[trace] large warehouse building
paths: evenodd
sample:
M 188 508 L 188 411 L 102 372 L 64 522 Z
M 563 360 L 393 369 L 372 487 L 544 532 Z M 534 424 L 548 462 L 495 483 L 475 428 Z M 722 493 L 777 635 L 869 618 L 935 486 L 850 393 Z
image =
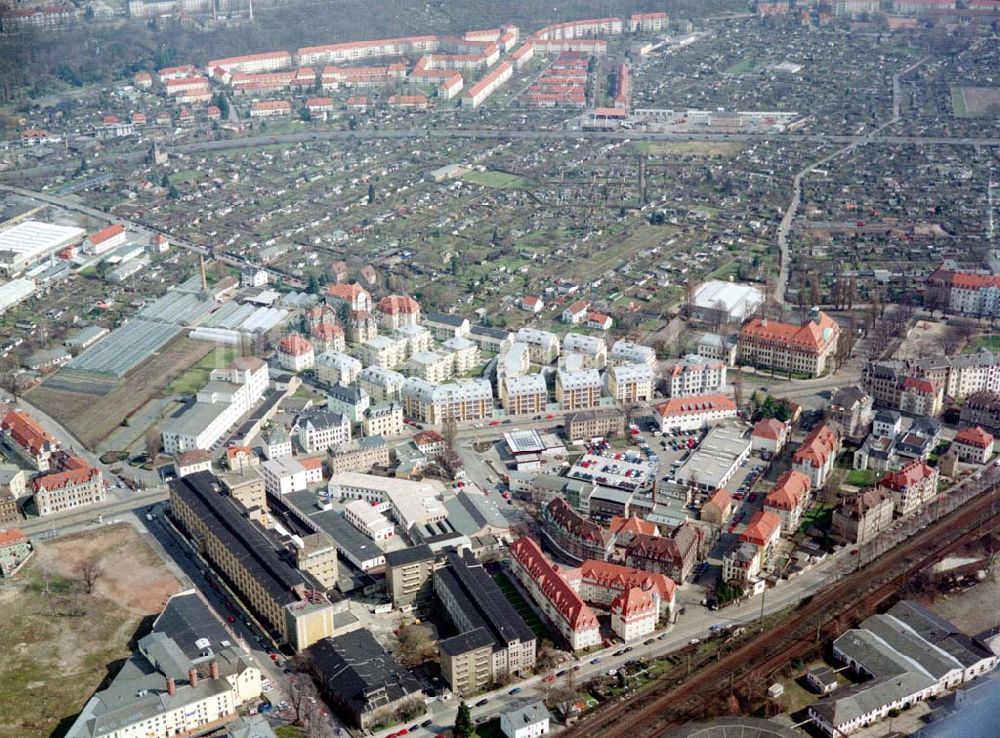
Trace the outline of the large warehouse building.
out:
M 692 309 L 693 317 L 709 323 L 723 322 L 741 323 L 751 316 L 762 304 L 764 300 L 763 293 L 755 286 L 720 280 L 710 280 L 699 286 L 694 295 Z
M 10 276 L 18 275 L 33 265 L 49 257 L 70 244 L 80 241 L 85 233 L 83 229 L 28 220 L 0 231 L 0 270 Z

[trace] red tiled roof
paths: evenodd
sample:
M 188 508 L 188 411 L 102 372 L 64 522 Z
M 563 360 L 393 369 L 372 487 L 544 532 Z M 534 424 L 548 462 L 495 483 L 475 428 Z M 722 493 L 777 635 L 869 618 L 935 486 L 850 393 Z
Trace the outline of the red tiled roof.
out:
M 903 390 L 913 389 L 926 394 L 935 394 L 937 390 L 938 385 L 933 381 L 926 379 L 914 377 L 905 377 L 903 384 Z
M 644 534 L 650 536 L 658 536 L 659 533 L 658 528 L 654 523 L 643 520 L 634 515 L 630 517 L 626 518 L 619 516 L 613 516 L 610 522 L 610 528 L 611 532 L 617 534 L 622 532 Z
M 547 513 L 554 523 L 571 536 L 603 546 L 610 540 L 610 533 L 594 522 L 580 515 L 574 510 L 569 505 L 563 498 L 556 497 L 548 505 L 546 509 Z
M 234 459 L 240 456 L 251 456 L 253 452 L 250 446 L 234 446 L 227 449 L 227 458 Z
M 188 466 L 196 464 L 200 464 L 206 462 L 211 462 L 211 456 L 205 450 L 199 449 L 191 449 L 181 453 L 177 458 L 177 464 L 180 466 Z
M 826 347 L 840 331 L 838 324 L 827 313 L 819 312 L 819 323 L 810 320 L 800 325 L 772 321 L 756 318 L 744 325 L 739 334 L 740 340 L 773 342 L 784 345 L 796 350 L 818 353 Z
M 780 530 L 781 519 L 776 513 L 760 510 L 753 515 L 747 527 L 740 536 L 741 541 L 752 543 L 760 547 L 765 546 Z
M 752 436 L 778 441 L 786 431 L 784 423 L 773 418 L 759 420 L 755 425 L 752 431 Z
M 902 491 L 935 475 L 936 470 L 923 461 L 914 460 L 896 471 L 886 474 L 880 482 L 881 486 L 891 490 Z
M 768 493 L 764 502 L 765 508 L 771 507 L 783 510 L 791 510 L 801 507 L 808 494 L 810 487 L 810 480 L 805 474 L 792 470 L 780 475 L 775 485 Z
M 560 574 L 558 568 L 548 560 L 536 542 L 532 538 L 522 537 L 511 543 L 509 550 L 512 557 L 519 562 L 544 595 L 567 622 L 572 630 L 576 631 L 598 627 L 598 621 L 592 610 L 572 588 Z
M 323 461 L 322 457 L 314 457 L 312 458 L 300 458 L 299 462 L 305 469 L 309 470 L 322 469 Z
M 542 301 L 540 298 L 534 295 L 527 295 L 522 297 L 521 302 L 526 305 L 533 306 L 538 304 Z
M 583 562 L 579 568 L 582 580 L 589 583 L 607 588 L 622 589 L 637 587 L 647 591 L 655 590 L 664 602 L 673 601 L 676 584 L 666 575 L 641 570 L 603 561 L 588 559 Z
M 576 314 L 584 313 L 590 305 L 589 301 L 582 300 L 573 303 L 566 308 L 566 311 L 575 315 Z
M 441 443 L 444 441 L 443 437 L 435 431 L 431 430 L 425 430 L 414 435 L 413 440 L 417 446 Z
M 792 458 L 794 464 L 807 463 L 814 468 L 818 468 L 824 465 L 832 454 L 836 451 L 839 439 L 837 431 L 831 426 L 823 422 L 810 433 L 795 452 Z
M 378 309 L 382 312 L 389 315 L 406 314 L 408 315 L 420 313 L 420 305 L 416 300 L 409 296 L 397 295 L 389 295 L 381 299 L 378 304 Z
M 697 414 L 710 411 L 736 411 L 736 406 L 732 399 L 724 395 L 716 393 L 689 397 L 671 399 L 657 406 L 656 411 L 662 417 L 671 417 Z
M 347 302 L 353 302 L 356 298 L 362 294 L 368 294 L 367 290 L 357 283 L 350 284 L 340 284 L 328 286 L 326 291 L 328 295 Z
M 235 358 L 232 362 L 231 367 L 238 370 L 244 370 L 257 371 L 265 366 L 265 362 L 260 358 L 252 356 L 243 356 Z
M 303 337 L 294 334 L 283 337 L 279 343 L 278 350 L 280 352 L 297 356 L 311 352 L 313 348 L 311 343 Z
M 343 330 L 340 326 L 327 322 L 321 322 L 312 329 L 312 335 L 321 340 L 332 340 L 345 335 Z
M 45 451 L 54 449 L 58 444 L 54 437 L 45 432 L 37 420 L 27 413 L 16 409 L 10 409 L 0 422 L 0 431 L 8 433 L 13 441 L 33 455 L 37 455 Z
M 994 437 L 977 425 L 976 427 L 967 427 L 959 430 L 954 439 L 955 443 L 974 447 L 984 449 L 992 446 L 994 442 Z
M 89 236 L 88 239 L 91 244 L 97 245 L 124 232 L 124 226 L 120 224 L 113 224 Z
M 33 483 L 33 489 L 36 493 L 43 490 L 59 489 L 71 485 L 83 484 L 101 476 L 101 470 L 95 467 L 88 466 L 80 469 L 73 469 L 36 478 Z
M 611 612 L 619 612 L 623 618 L 647 615 L 656 611 L 657 607 L 651 593 L 637 587 L 633 587 L 615 597 L 611 604 Z
M 726 510 L 732 503 L 732 498 L 729 492 L 722 488 L 720 488 L 711 496 L 705 504 L 713 504 L 721 511 Z
M 3 547 L 27 541 L 27 537 L 21 529 L 15 528 L 14 529 L 4 530 L 0 530 L 0 547 Z

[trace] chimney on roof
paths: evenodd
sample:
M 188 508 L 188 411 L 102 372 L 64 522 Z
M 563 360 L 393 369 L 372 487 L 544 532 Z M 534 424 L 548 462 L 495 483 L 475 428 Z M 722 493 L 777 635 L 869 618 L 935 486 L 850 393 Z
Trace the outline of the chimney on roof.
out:
M 765 317 L 761 319 L 761 326 L 763 327 L 767 327 L 768 323 L 767 318 Z
M 220 671 L 219 666 L 217 660 L 213 659 L 209 665 L 209 676 L 211 680 L 218 680 L 220 677 Z
M 814 305 L 810 310 L 810 317 L 812 321 L 818 324 L 820 323 L 820 311 L 819 307 Z
M 192 667 L 188 673 L 188 679 L 189 683 L 192 688 L 196 688 L 198 685 L 199 676 L 196 668 Z
M 174 678 L 168 676 L 166 679 L 166 691 L 169 696 L 174 696 L 176 693 L 176 684 Z

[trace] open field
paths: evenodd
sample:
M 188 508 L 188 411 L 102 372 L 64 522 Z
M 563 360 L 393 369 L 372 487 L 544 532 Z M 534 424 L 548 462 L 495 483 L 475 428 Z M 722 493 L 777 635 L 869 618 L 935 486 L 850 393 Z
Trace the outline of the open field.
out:
M 215 346 L 213 351 L 210 351 L 171 383 L 166 391 L 172 394 L 194 395 L 209 379 L 211 370 L 228 366 L 236 357 L 238 353 L 238 348 L 234 346 Z
M 742 152 L 746 147 L 742 143 L 730 142 L 693 141 L 689 142 L 645 142 L 636 144 L 636 148 L 639 152 L 654 156 L 683 156 L 706 157 L 718 157 L 731 158 Z
M 972 588 L 956 594 L 942 595 L 928 606 L 936 613 L 952 621 L 962 632 L 973 635 L 1000 625 L 1000 612 L 997 608 L 997 603 L 1000 596 L 1000 576 L 995 569 L 984 581 L 977 584 Z
M 181 338 L 169 344 L 157 355 L 137 368 L 105 395 L 101 396 L 46 387 L 44 383 L 28 392 L 27 399 L 67 428 L 88 448 L 93 449 L 125 419 L 144 404 L 147 400 L 163 391 L 169 382 L 201 359 L 214 348 L 211 344 L 186 338 Z
M 994 351 L 1000 350 L 1000 335 L 993 334 L 987 335 L 977 336 L 971 339 L 963 349 L 963 353 L 973 353 L 985 348 Z
M 167 176 L 169 184 L 176 185 L 192 181 L 197 181 L 201 178 L 202 174 L 195 170 L 190 169 L 186 170 L 182 170 Z
M 143 628 L 143 619 L 160 611 L 166 598 L 179 590 L 179 585 L 130 526 L 116 525 L 41 545 L 36 555 L 12 581 L 5 581 L 0 589 L 0 617 L 5 625 L 0 634 L 0 647 L 9 656 L 0 663 L 0 734 L 8 738 L 33 738 L 64 733 L 73 718 L 107 675 L 114 673 L 131 650 L 129 645 Z M 73 571 L 78 561 L 93 557 L 104 573 L 89 596 Z
M 956 117 L 978 118 L 983 117 L 997 117 L 1000 112 L 1000 87 L 951 87 L 951 95 L 953 112 Z
M 752 56 L 748 56 L 724 70 L 725 74 L 734 75 L 739 75 L 750 74 L 764 64 L 764 62 Z
M 471 183 L 493 188 L 505 188 L 519 186 L 524 183 L 524 178 L 504 172 L 496 171 L 472 171 L 462 176 L 461 180 Z

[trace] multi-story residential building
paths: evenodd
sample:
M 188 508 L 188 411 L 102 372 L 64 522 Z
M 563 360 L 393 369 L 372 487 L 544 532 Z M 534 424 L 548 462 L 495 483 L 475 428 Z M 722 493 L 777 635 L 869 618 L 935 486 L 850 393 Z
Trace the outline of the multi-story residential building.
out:
M 82 248 L 85 253 L 97 255 L 102 254 L 124 244 L 127 237 L 127 233 L 123 225 L 119 224 L 112 224 L 88 236 L 82 244 Z
M 436 564 L 436 555 L 427 543 L 385 553 L 385 578 L 387 591 L 394 608 L 413 606 L 422 609 L 432 601 L 434 592 L 432 577 Z
M 246 509 L 251 510 L 257 508 L 263 509 L 267 507 L 266 492 L 266 483 L 258 468 L 245 468 L 238 472 L 231 472 L 220 474 L 218 478 L 225 492 L 243 505 Z
M 222 574 L 232 590 L 250 610 L 296 650 L 300 650 L 334 633 L 333 608 L 324 593 L 325 588 L 308 573 L 293 568 L 276 549 L 272 541 L 260 524 L 244 514 L 242 506 L 231 497 L 223 495 L 215 477 L 205 471 L 170 483 L 171 510 L 181 527 L 198 546 L 207 560 Z
M 164 425 L 161 432 L 164 450 L 167 454 L 176 455 L 191 449 L 210 450 L 223 434 L 258 403 L 267 391 L 269 384 L 268 364 L 254 357 L 238 357 L 228 368 L 211 371 L 210 380 L 196 395 L 196 402 L 179 415 L 171 417 Z
M 653 370 L 647 365 L 641 364 L 612 365 L 607 372 L 608 392 L 620 403 L 628 404 L 642 402 L 650 400 L 653 394 Z
M 413 297 L 398 295 L 389 295 L 381 299 L 378 303 L 376 311 L 380 325 L 387 330 L 394 330 L 405 325 L 416 325 L 420 322 L 421 310 L 419 303 Z
M 631 341 L 620 339 L 613 344 L 609 356 L 609 361 L 613 364 L 647 364 L 651 368 L 655 366 L 656 360 L 656 355 L 655 350 L 650 347 L 637 344 Z
M 658 419 L 661 431 L 666 432 L 673 430 L 697 430 L 722 419 L 735 417 L 737 413 L 735 402 L 730 398 L 721 394 L 704 395 L 670 399 L 656 407 L 654 418 Z
M 668 364 L 663 374 L 665 381 L 665 394 L 669 397 L 680 397 L 716 393 L 725 393 L 727 386 L 726 382 L 727 368 L 725 362 L 715 360 L 692 354 Z
M 366 412 L 362 422 L 362 432 L 364 436 L 375 437 L 392 437 L 400 435 L 404 432 L 404 418 L 402 405 L 397 402 L 384 402 L 379 404 L 371 405 Z
M 531 704 L 502 712 L 500 716 L 500 730 L 506 738 L 538 738 L 549 733 L 550 715 L 543 701 L 537 701 Z
M 722 361 L 729 366 L 734 366 L 737 358 L 738 345 L 737 338 L 733 336 L 725 337 L 717 333 L 703 333 L 696 344 L 696 353 L 705 359 Z
M 603 338 L 570 332 L 563 337 L 562 347 L 561 364 L 570 366 L 566 359 L 571 356 L 579 357 L 575 362 L 579 365 L 575 368 L 594 369 L 603 369 L 607 363 L 607 345 Z
M 984 349 L 974 353 L 932 357 L 906 361 L 894 360 L 870 361 L 862 369 L 862 384 L 872 395 L 877 406 L 899 409 L 905 380 L 909 377 L 928 380 L 939 386 L 943 395 L 958 402 L 979 391 L 1000 392 L 1000 354 Z
M 349 386 L 339 384 L 331 387 L 327 390 L 327 409 L 332 412 L 342 414 L 351 424 L 358 424 L 362 422 L 366 412 L 371 404 L 371 399 L 362 387 Z
M 765 497 L 763 509 L 778 515 L 781 521 L 781 531 L 787 535 L 792 535 L 797 529 L 808 499 L 810 490 L 810 479 L 803 473 L 792 469 L 781 474 L 774 485 Z
M 344 443 L 351 439 L 351 422 L 349 418 L 339 413 L 311 409 L 296 418 L 299 442 L 306 453 L 316 453 Z
M 959 272 L 941 268 L 935 271 L 927 278 L 925 304 L 932 309 L 948 310 L 955 313 L 977 317 L 995 317 L 1000 315 L 1000 276 Z M 951 2 L 952 9 L 955 3 Z
M 618 595 L 612 602 L 610 606 L 612 632 L 627 644 L 646 637 L 655 631 L 659 617 L 659 609 L 657 600 L 650 591 L 646 591 L 637 587 L 633 587 Z
M 359 360 L 345 353 L 334 351 L 326 351 L 315 357 L 315 364 L 314 368 L 316 377 L 319 381 L 332 385 L 340 384 L 351 385 L 357 381 L 364 365 Z
M 402 365 L 406 359 L 407 353 L 407 341 L 384 335 L 376 335 L 361 344 L 359 351 L 359 355 L 363 364 L 367 367 L 375 366 L 390 369 L 394 369 Z
M 344 518 L 368 537 L 375 541 L 386 540 L 394 536 L 394 526 L 385 516 L 369 503 L 362 500 L 351 500 L 344 505 Z
M 835 536 L 844 542 L 862 544 L 871 540 L 879 533 L 889 528 L 892 524 L 894 509 L 893 496 L 885 489 L 871 488 L 862 491 L 843 502 L 834 512 L 832 518 L 832 528 Z
M 602 392 L 602 383 L 600 375 L 596 369 L 584 369 L 573 371 L 566 371 L 561 369 L 556 372 L 555 395 L 556 401 L 566 410 L 586 409 L 599 406 Z
M 838 430 L 828 423 L 824 422 L 816 426 L 803 441 L 793 454 L 792 459 L 792 468 L 804 474 L 809 480 L 812 489 L 819 489 L 824 485 L 835 464 L 842 447 L 842 442 Z
M 47 472 L 50 468 L 50 462 L 54 452 L 59 449 L 59 443 L 51 434 L 47 433 L 38 421 L 28 413 L 22 410 L 9 408 L 0 421 L 0 441 L 4 447 L 39 472 Z
M 487 352 L 500 354 L 507 350 L 514 342 L 512 333 L 504 329 L 490 327 L 479 325 L 471 326 L 468 336 L 469 339 L 476 343 L 482 352 Z
M 831 357 L 835 354 L 841 327 L 828 315 L 814 308 L 811 319 L 800 326 L 757 318 L 750 321 L 740 329 L 738 340 L 739 362 L 761 368 L 766 368 L 815 377 L 822 375 L 828 370 Z
M 261 466 L 260 470 L 268 493 L 277 496 L 283 496 L 298 491 L 307 489 L 310 484 L 319 484 L 322 480 L 322 459 L 317 458 L 300 460 L 290 456 L 284 456 L 267 460 Z
M 470 332 L 470 324 L 468 319 L 456 315 L 437 312 L 428 312 L 424 318 L 423 325 L 439 340 L 443 341 L 453 337 L 468 336 Z
M 451 354 L 441 351 L 422 351 L 413 355 L 403 366 L 403 373 L 409 376 L 417 377 L 432 383 L 440 384 L 449 380 L 455 376 L 453 358 Z
M 872 396 L 859 386 L 852 386 L 839 389 L 833 395 L 826 411 L 826 418 L 839 426 L 844 439 L 854 443 L 860 443 L 870 432 L 874 414 L 874 401 Z
M 310 331 L 310 339 L 314 347 L 314 352 L 343 352 L 346 347 L 345 331 L 338 325 L 327 322 L 322 322 L 313 326 Z
M 895 512 L 901 515 L 908 515 L 934 500 L 938 494 L 939 471 L 922 461 L 914 461 L 907 464 L 897 471 L 888 473 L 879 484 L 879 488 L 887 492 L 892 496 Z
M 633 588 L 650 592 L 657 604 L 658 616 L 662 617 L 673 610 L 675 603 L 675 595 L 676 585 L 670 578 L 662 574 L 644 571 L 600 560 L 587 559 L 578 568 L 564 570 L 562 575 L 586 602 L 606 608 L 620 595 Z
M 993 435 L 984 430 L 979 426 L 961 428 L 955 436 L 952 445 L 957 455 L 959 461 L 976 464 L 984 464 L 993 456 L 994 446 L 994 439 Z
M 540 373 L 520 376 L 506 376 L 500 383 L 500 400 L 509 415 L 529 415 L 544 412 L 548 403 L 548 391 L 545 377 Z
M 568 440 L 572 441 L 587 440 L 600 437 L 614 436 L 623 434 L 625 429 L 625 416 L 620 410 L 610 409 L 606 410 L 587 410 L 573 413 L 565 416 L 565 434 Z
M 231 446 L 226 449 L 226 466 L 230 471 L 241 472 L 246 469 L 251 468 L 259 468 L 260 460 L 251 447 L 247 446 Z
M 643 533 L 633 534 L 624 551 L 624 562 L 626 566 L 637 569 L 666 575 L 676 582 L 685 582 L 698 560 L 698 555 L 701 533 L 695 526 L 686 523 L 676 527 L 667 535 L 651 535 Z
M 352 343 L 363 343 L 378 335 L 378 325 L 376 320 L 368 310 L 349 310 L 347 316 L 347 340 Z
M 899 410 L 903 413 L 916 416 L 936 417 L 943 411 L 943 390 L 940 384 L 928 379 L 912 377 L 905 377 L 903 381 L 900 395 Z
M 480 353 L 478 344 L 463 336 L 446 339 L 442 344 L 442 349 L 451 354 L 453 365 L 452 371 L 455 376 L 464 376 L 480 365 Z
M 405 380 L 400 393 L 405 415 L 418 421 L 433 424 L 439 424 L 447 420 L 453 419 L 459 422 L 486 418 L 492 413 L 493 405 L 492 388 L 488 380 L 480 379 L 466 379 L 447 384 L 436 385 L 411 376 Z
M 721 527 L 726 524 L 731 516 L 733 507 L 732 500 L 732 496 L 724 489 L 721 488 L 716 490 L 702 506 L 701 511 L 701 520 L 712 525 L 722 528 Z
M 105 497 L 106 488 L 101 470 L 77 459 L 72 467 L 60 472 L 48 474 L 37 478 L 31 483 L 35 507 L 39 517 L 103 501 Z
M 738 540 L 723 554 L 722 581 L 745 590 L 757 581 L 762 568 L 762 559 L 761 550 L 751 543 Z
M 205 451 L 200 449 L 192 449 L 178 454 L 174 463 L 174 467 L 177 477 L 183 477 L 190 474 L 202 471 L 212 471 L 212 456 Z
M 961 409 L 960 414 L 961 424 L 967 426 L 979 426 L 992 433 L 1000 433 L 1000 393 L 987 391 L 982 391 L 970 395 Z
M 446 555 L 447 566 L 439 568 L 433 574 L 434 590 L 440 602 L 461 635 L 454 637 L 460 640 L 447 639 L 441 643 L 442 653 L 447 657 L 442 663 L 452 667 L 441 672 L 455 693 L 466 695 L 479 691 L 509 676 L 520 675 L 535 667 L 537 638 L 480 563 L 475 560 L 470 550 L 462 553 L 453 552 Z M 465 642 L 468 634 L 482 630 L 490 637 L 491 655 L 488 670 L 469 670 L 462 662 L 461 653 L 480 650 L 481 644 Z
M 279 342 L 277 353 L 281 368 L 294 372 L 302 372 L 313 368 L 315 361 L 315 355 L 313 346 L 310 341 L 299 335 L 292 334 L 282 338 Z
M 574 651 L 581 650 L 599 645 L 601 640 L 599 623 L 594 613 L 584 600 L 562 576 L 559 568 L 548 559 L 535 541 L 527 537 L 520 537 L 510 545 L 510 563 L 511 571 Z
M 327 303 L 337 308 L 343 312 L 358 311 L 364 311 L 370 313 L 372 309 L 372 302 L 370 293 L 358 283 L 338 284 L 328 286 L 326 290 Z
M 398 341 L 405 341 L 406 347 L 406 356 L 410 357 L 422 351 L 428 351 L 432 349 L 434 342 L 433 336 L 429 330 L 421 325 L 402 325 L 392 331 L 392 338 Z M 458 340 L 456 337 L 448 340 Z
M 401 399 L 401 391 L 406 378 L 403 374 L 390 369 L 372 366 L 361 371 L 357 379 L 358 387 L 368 393 L 373 403 L 381 403 L 396 402 Z
M 546 366 L 558 359 L 561 350 L 559 337 L 555 334 L 550 332 L 531 328 L 522 328 L 515 334 L 514 341 L 528 346 L 529 356 L 531 362 L 539 365 Z
M 790 428 L 788 424 L 773 418 L 765 418 L 756 423 L 751 432 L 752 450 L 763 452 L 773 455 L 779 454 L 788 442 L 790 435 Z
M 0 526 L 17 521 L 21 517 L 18 506 L 18 500 L 26 495 L 27 487 L 27 473 L 14 464 L 0 464 Z
M 330 447 L 327 463 L 332 475 L 347 471 L 362 472 L 367 472 L 376 466 L 387 466 L 390 462 L 390 452 L 389 445 L 381 435 L 374 435 L 360 438 L 338 444 Z
M 267 430 L 262 434 L 263 448 L 264 456 L 268 459 L 273 459 L 292 455 L 292 444 L 290 435 L 281 427 L 275 427 Z
M 78 738 L 142 736 L 150 738 L 169 738 L 179 735 L 194 735 L 237 718 L 240 706 L 260 698 L 262 691 L 262 673 L 247 650 L 237 645 L 205 601 L 193 589 L 172 596 L 153 622 L 151 632 L 139 639 L 136 649 L 110 681 L 90 698 L 66 733 L 67 738 Z
M 740 535 L 739 541 L 755 545 L 760 552 L 761 564 L 762 568 L 766 567 L 771 561 L 776 545 L 780 539 L 781 525 L 781 518 L 775 513 L 759 509 L 750 519 L 745 530 Z
M 540 518 L 542 533 L 548 543 L 564 557 L 575 562 L 591 559 L 607 560 L 611 557 L 615 539 L 612 533 L 595 522 L 579 514 L 562 497 L 556 497 L 543 508 Z

